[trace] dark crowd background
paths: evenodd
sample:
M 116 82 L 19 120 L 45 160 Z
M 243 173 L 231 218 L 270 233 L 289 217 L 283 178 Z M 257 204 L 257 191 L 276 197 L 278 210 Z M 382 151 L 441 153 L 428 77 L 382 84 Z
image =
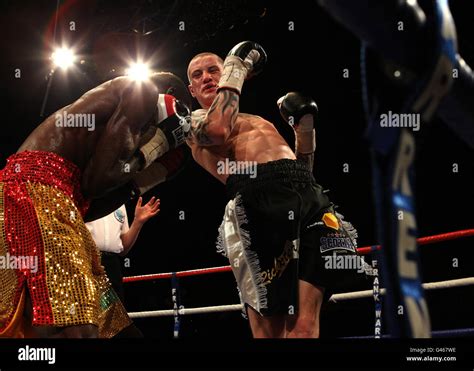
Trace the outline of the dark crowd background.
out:
M 170 71 L 185 79 L 187 63 L 197 52 L 212 51 L 224 56 L 239 41 L 252 40 L 259 42 L 268 52 L 268 62 L 262 74 L 244 84 L 240 111 L 260 115 L 270 120 L 290 144 L 294 143 L 292 132 L 281 120 L 275 101 L 288 91 L 299 90 L 314 96 L 320 110 L 317 126 L 317 148 L 314 172 L 317 181 L 329 190 L 331 199 L 359 231 L 359 247 L 377 243 L 374 213 L 369 146 L 365 136 L 366 123 L 362 109 L 359 66 L 359 40 L 330 18 L 314 1 L 268 2 L 244 0 L 225 2 L 214 0 L 187 1 L 73 0 L 61 1 L 55 38 L 54 33 L 56 1 L 24 1 L 2 0 L 0 22 L 2 29 L 0 68 L 2 125 L 0 153 L 2 168 L 7 157 L 16 151 L 27 136 L 42 120 L 40 114 L 51 66 L 48 58 L 54 41 L 75 45 L 80 55 L 76 69 L 55 72 L 45 109 L 45 116 L 77 99 L 86 91 L 109 79 L 119 75 L 129 59 L 139 54 L 151 59 L 156 70 Z M 151 191 L 145 198 L 157 195 L 161 200 L 161 213 L 145 225 L 124 269 L 126 276 L 228 265 L 226 259 L 216 253 L 215 243 L 226 200 L 224 187 L 191 160 L 179 176 Z M 473 152 L 438 119 L 417 132 L 416 183 L 415 192 L 419 237 L 473 227 Z M 473 276 L 473 244 L 470 238 L 420 247 L 423 282 Z M 474 289 L 467 287 L 426 292 L 433 330 L 473 327 Z M 372 298 L 324 306 L 321 321 L 321 337 L 332 337 L 373 334 L 374 312 Z M 238 303 L 236 286 L 231 273 L 180 278 L 180 301 L 185 308 Z M 248 325 L 239 312 L 185 316 L 181 320 L 180 336 L 184 338 L 251 338 Z M 126 306 L 129 311 L 172 309 L 170 279 L 126 284 Z M 466 9 L 466 1 L 454 0 L 449 2 L 457 27 L 460 52 L 470 66 L 474 66 L 473 17 Z M 136 324 L 147 337 L 166 339 L 173 335 L 173 317 L 137 319 Z M 135 203 L 127 204 L 131 223 Z M 348 287 L 348 291 L 370 288 L 369 282 L 366 287 Z M 14 78 L 17 67 L 21 70 L 21 78 Z M 349 69 L 349 78 L 343 78 L 343 69 Z M 458 172 L 452 172 L 453 164 L 458 164 Z M 75 31 L 70 30 L 70 22 L 75 22 Z M 453 259 L 457 259 L 459 265 L 453 268 Z M 181 210 L 186 218 L 179 219 Z M 288 30 L 293 21 L 294 31 Z

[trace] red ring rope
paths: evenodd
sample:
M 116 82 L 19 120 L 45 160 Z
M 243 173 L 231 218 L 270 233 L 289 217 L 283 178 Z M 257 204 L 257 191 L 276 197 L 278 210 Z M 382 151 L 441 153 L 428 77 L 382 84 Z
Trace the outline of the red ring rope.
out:
M 417 241 L 418 245 L 423 245 L 450 240 L 456 239 L 464 237 L 473 236 L 474 234 L 474 229 L 466 229 L 468 230 L 463 230 L 451 232 L 435 235 L 418 238 Z M 376 246 L 371 246 L 359 248 L 357 250 L 359 254 L 364 255 L 368 254 L 373 251 L 381 249 L 381 245 L 374 245 Z
M 424 245 L 471 236 L 474 236 L 474 229 L 468 229 L 418 238 L 416 242 L 420 245 Z M 182 277 L 216 273 L 231 271 L 231 266 L 222 266 L 218 267 L 198 269 L 176 272 L 176 277 Z M 173 273 L 163 273 L 144 275 L 127 277 L 123 278 L 123 282 L 132 282 L 171 278 Z M 369 246 L 358 248 L 357 250 L 360 255 L 365 255 L 377 250 L 380 250 L 380 245 L 375 245 L 373 246 Z

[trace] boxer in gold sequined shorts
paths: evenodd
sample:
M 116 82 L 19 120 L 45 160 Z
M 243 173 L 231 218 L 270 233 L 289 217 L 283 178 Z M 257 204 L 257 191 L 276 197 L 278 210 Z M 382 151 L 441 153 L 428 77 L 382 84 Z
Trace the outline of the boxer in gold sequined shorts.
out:
M 28 289 L 32 307 L 32 325 L 61 327 L 89 324 L 99 327 L 99 337 L 111 337 L 131 323 L 123 306 L 109 283 L 101 264 L 97 248 L 83 221 L 83 216 L 87 208 L 80 191 L 80 171 L 75 165 L 53 153 L 34 151 L 25 151 L 10 157 L 6 166 L 0 174 L 0 256 L 8 257 L 6 266 L 0 269 L 0 335 L 16 337 L 29 336 L 31 330 L 22 311 Z
M 99 252 L 84 222 L 100 218 L 110 213 L 133 197 L 141 194 L 167 179 L 172 172 L 170 165 L 177 166 L 169 157 L 176 155 L 184 141 L 184 129 L 190 101 L 186 86 L 179 78 L 169 73 L 158 73 L 139 83 L 127 77 L 121 77 L 108 81 L 83 95 L 80 99 L 52 114 L 33 131 L 16 153 L 8 158 L 6 167 L 0 173 L 0 337 L 113 337 L 129 326 L 133 326 L 122 304 L 113 290 L 101 264 Z

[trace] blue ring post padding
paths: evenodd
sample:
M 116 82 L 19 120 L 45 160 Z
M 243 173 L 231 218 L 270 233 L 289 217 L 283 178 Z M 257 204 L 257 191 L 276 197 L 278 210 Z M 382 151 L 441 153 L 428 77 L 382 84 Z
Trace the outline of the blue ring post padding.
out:
M 376 203 L 379 217 L 378 222 L 379 239 L 383 246 L 380 256 L 381 279 L 387 291 L 385 299 L 386 308 L 385 312 L 391 314 L 387 317 L 389 328 L 389 332 L 396 337 L 427 337 L 430 333 L 429 316 L 421 284 L 419 262 L 416 245 L 416 221 L 414 209 L 414 188 L 413 165 L 415 144 L 412 133 L 405 129 L 384 133 L 384 135 L 396 137 L 386 155 L 373 149 L 374 180 Z M 405 203 L 403 207 L 395 201 L 399 192 L 405 192 L 403 199 Z M 401 316 L 395 315 L 399 305 L 403 306 L 405 314 Z M 401 212 L 403 217 L 399 218 Z
M 412 39 L 418 35 L 408 32 L 398 33 L 393 26 L 400 15 L 404 22 L 411 22 L 410 30 L 421 30 L 421 23 L 416 20 L 414 8 L 404 7 L 405 2 L 395 0 L 383 2 L 331 0 L 320 0 L 321 5 L 331 13 L 333 17 L 349 29 L 362 41 L 361 60 L 362 98 L 368 125 L 368 134 L 371 144 L 375 200 L 379 239 L 383 247 L 380 261 L 381 275 L 380 279 L 388 291 L 384 301 L 391 313 L 401 304 L 405 312 L 403 316 L 388 316 L 390 332 L 394 335 L 408 337 L 428 336 L 430 332 L 429 316 L 421 285 L 416 247 L 416 227 L 414 193 L 413 160 L 407 153 L 414 152 L 414 141 L 413 134 L 393 127 L 380 127 L 380 114 L 392 108 L 393 101 L 383 102 L 383 92 L 380 97 L 372 95 L 370 89 L 372 81 L 367 74 L 367 44 L 386 59 L 393 61 L 403 67 L 416 70 L 417 63 L 411 63 L 421 50 Z M 417 114 L 429 120 L 446 92 L 449 100 L 449 85 L 443 82 L 445 76 L 450 77 L 452 69 L 447 67 L 459 65 L 459 59 L 456 54 L 456 36 L 447 0 L 431 0 L 429 6 L 433 7 L 434 13 L 435 42 L 434 49 L 425 51 L 434 53 L 431 63 L 418 74 L 416 82 L 410 86 L 411 92 L 402 96 L 404 100 L 397 109 L 401 114 Z M 472 91 L 474 87 L 474 77 L 472 73 L 461 73 L 464 83 L 454 92 Z M 472 104 L 465 98 L 461 102 L 472 111 Z M 397 212 L 405 215 L 405 220 L 398 220 Z M 462 122 L 473 121 L 473 116 Z M 401 187 L 402 181 L 405 186 L 408 182 L 408 187 Z M 406 154 L 405 158 L 397 153 Z M 461 72 L 468 72 L 466 67 Z
M 174 322 L 173 331 L 173 337 L 175 338 L 179 338 L 180 327 L 179 304 L 179 281 L 176 275 L 176 272 L 172 272 L 171 283 L 172 287 L 172 291 L 173 313 Z
M 429 336 L 430 330 L 428 310 L 421 285 L 419 262 L 416 246 L 416 222 L 414 206 L 414 179 L 413 166 L 415 142 L 412 133 L 406 129 L 394 128 L 383 128 L 380 124 L 380 114 L 390 107 L 391 102 L 376 101 L 377 96 L 371 95 L 370 87 L 372 82 L 367 74 L 367 50 L 363 43 L 361 56 L 362 100 L 368 123 L 368 134 L 372 148 L 372 161 L 375 201 L 379 238 L 383 246 L 381 264 L 381 279 L 387 290 L 385 301 L 388 312 L 395 313 L 398 306 L 402 305 L 405 312 L 404 316 L 391 316 L 387 318 L 390 332 L 396 337 L 422 337 Z M 434 72 L 440 55 L 448 54 L 449 60 L 453 61 L 454 41 L 444 37 L 442 29 L 444 20 L 442 8 L 448 4 L 443 0 L 432 0 L 435 6 L 438 38 L 438 55 L 432 68 L 424 76 L 420 76 L 412 92 L 405 97 L 405 102 L 401 107 L 401 113 L 409 113 L 414 103 L 430 86 L 427 82 L 437 81 Z M 430 101 L 420 109 L 421 114 L 426 107 L 428 113 Z M 399 214 L 405 216 L 399 219 Z

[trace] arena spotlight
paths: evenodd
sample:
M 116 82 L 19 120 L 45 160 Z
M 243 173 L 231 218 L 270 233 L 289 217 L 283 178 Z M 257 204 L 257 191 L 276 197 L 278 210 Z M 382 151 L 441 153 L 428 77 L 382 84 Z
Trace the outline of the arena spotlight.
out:
M 148 79 L 151 73 L 151 71 L 147 63 L 140 62 L 137 62 L 130 64 L 129 68 L 125 71 L 126 75 L 127 75 L 131 78 L 136 81 L 143 81 Z
M 53 62 L 55 66 L 65 70 L 72 66 L 73 65 L 76 58 L 72 50 L 64 47 L 60 47 L 62 48 L 58 48 L 53 52 L 51 57 Z

